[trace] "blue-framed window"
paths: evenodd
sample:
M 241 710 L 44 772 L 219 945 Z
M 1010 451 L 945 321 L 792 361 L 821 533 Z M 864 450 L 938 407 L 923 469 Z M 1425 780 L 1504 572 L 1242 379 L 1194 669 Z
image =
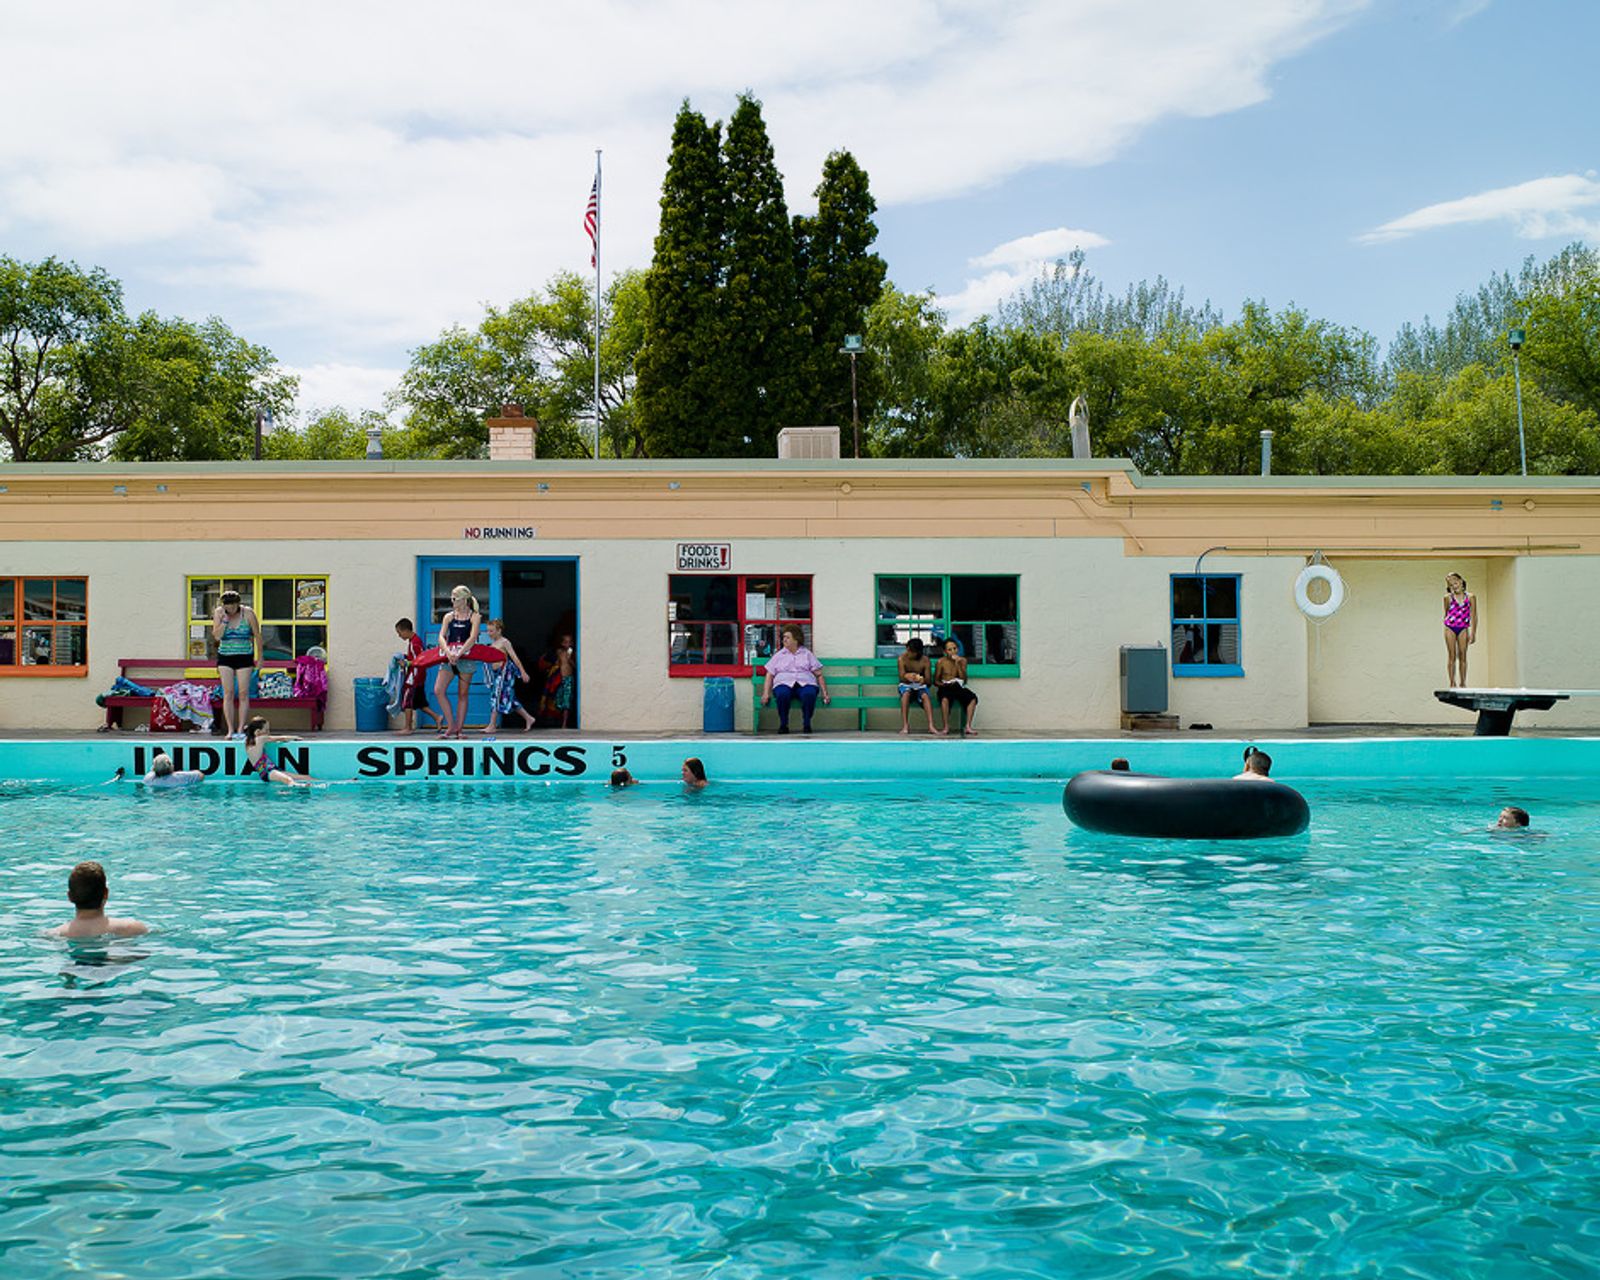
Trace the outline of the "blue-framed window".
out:
M 1174 677 L 1242 677 L 1240 574 L 1175 574 L 1171 576 L 1171 658 Z

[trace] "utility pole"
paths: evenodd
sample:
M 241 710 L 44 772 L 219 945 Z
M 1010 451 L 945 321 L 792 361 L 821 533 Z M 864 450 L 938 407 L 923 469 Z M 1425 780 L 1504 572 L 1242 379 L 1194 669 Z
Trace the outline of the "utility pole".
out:
M 1525 331 L 1519 327 L 1509 330 L 1509 342 L 1513 356 L 1514 374 L 1516 394 L 1519 445 L 1521 456 L 1521 475 L 1528 475 L 1520 377 L 1519 352 L 1525 341 Z
M 841 349 L 841 354 L 846 354 L 850 357 L 852 402 L 852 420 L 854 444 L 854 457 L 860 459 L 861 453 L 857 384 L 857 356 L 865 350 L 862 336 L 858 334 L 847 334 L 844 338 L 844 345 Z

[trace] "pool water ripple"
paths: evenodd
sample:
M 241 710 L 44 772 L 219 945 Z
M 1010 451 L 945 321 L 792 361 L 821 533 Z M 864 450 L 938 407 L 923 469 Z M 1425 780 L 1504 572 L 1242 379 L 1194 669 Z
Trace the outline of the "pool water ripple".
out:
M 1137 846 L 1070 830 L 1046 785 L 946 783 L 936 795 L 883 786 L 585 788 L 402 786 L 279 796 L 234 788 L 159 798 L 4 787 L 6 929 L 0 932 L 0 1275 L 33 1276 L 757 1276 L 1576 1276 L 1600 1273 L 1599 1075 L 1600 847 L 1589 798 L 1544 783 L 1466 806 L 1431 789 L 1310 787 L 1316 821 L 1308 838 L 1250 846 Z M 118 908 L 158 926 L 151 938 L 71 947 L 38 935 L 60 916 L 63 869 L 85 856 L 107 863 Z M 1501 802 L 1534 808 L 1540 834 L 1508 837 L 1481 830 Z

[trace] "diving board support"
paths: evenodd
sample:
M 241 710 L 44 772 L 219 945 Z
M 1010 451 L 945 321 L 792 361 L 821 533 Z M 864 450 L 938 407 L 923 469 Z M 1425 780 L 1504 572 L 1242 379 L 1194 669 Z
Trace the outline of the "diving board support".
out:
M 1509 736 L 1515 713 L 1520 710 L 1549 710 L 1556 702 L 1568 700 L 1573 697 L 1600 696 L 1600 690 L 1498 689 L 1451 688 L 1434 691 L 1439 702 L 1477 712 L 1474 736 Z

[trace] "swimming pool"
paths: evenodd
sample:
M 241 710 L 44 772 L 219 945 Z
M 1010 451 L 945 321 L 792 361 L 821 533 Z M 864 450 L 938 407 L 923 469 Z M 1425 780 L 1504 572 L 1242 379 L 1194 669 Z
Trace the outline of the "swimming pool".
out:
M 1595 780 L 1447 787 L 1315 782 L 1310 836 L 1250 846 L 1140 846 L 1068 829 L 1057 784 L 947 778 L 856 783 L 720 784 L 695 797 L 663 782 L 616 794 L 599 787 L 377 782 L 310 793 L 233 785 L 177 795 L 0 783 L 6 928 L 0 932 L 1 1273 L 8 1277 L 571 1276 L 1579 1276 L 1600 1270 L 1594 1142 L 1600 1118 L 1600 872 Z M 157 925 L 151 939 L 72 949 L 36 935 L 63 916 L 64 869 L 88 856 L 107 863 L 116 908 Z M 1539 835 L 1494 835 L 1482 829 L 1503 802 L 1527 805 Z

